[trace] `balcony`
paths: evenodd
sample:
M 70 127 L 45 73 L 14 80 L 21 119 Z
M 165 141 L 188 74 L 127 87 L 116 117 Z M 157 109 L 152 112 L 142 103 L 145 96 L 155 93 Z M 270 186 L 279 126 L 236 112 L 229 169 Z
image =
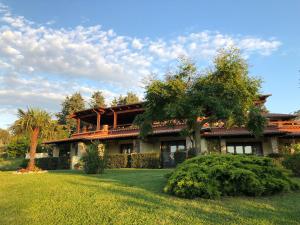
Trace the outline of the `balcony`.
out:
M 73 134 L 72 137 L 75 138 L 83 137 L 86 138 L 107 137 L 116 135 L 125 134 L 133 134 L 138 135 L 139 133 L 139 129 L 136 125 L 130 124 L 120 124 L 115 127 L 114 126 L 104 125 L 98 130 L 96 130 L 96 127 L 88 127 L 90 128 L 82 127 L 84 128 L 78 130 L 79 132 Z M 153 129 L 154 133 L 157 132 L 165 132 L 177 130 L 179 129 L 180 130 L 185 127 L 185 123 L 181 122 L 176 122 L 171 126 L 167 123 L 157 122 L 153 124 Z
M 280 130 L 282 131 L 293 132 L 300 132 L 300 123 L 299 119 L 298 121 L 294 120 L 296 121 L 281 121 L 271 122 L 268 124 L 275 126 Z

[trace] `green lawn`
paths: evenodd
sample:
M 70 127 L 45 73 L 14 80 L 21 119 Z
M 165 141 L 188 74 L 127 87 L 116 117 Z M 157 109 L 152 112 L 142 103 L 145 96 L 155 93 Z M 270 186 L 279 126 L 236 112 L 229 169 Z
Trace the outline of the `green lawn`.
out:
M 261 198 L 247 198 L 243 197 L 233 198 L 224 198 L 217 201 L 200 199 L 192 200 L 182 199 L 166 195 L 161 192 L 166 180 L 163 175 L 169 170 L 121 169 L 108 170 L 102 175 L 85 175 L 80 172 L 63 171 L 51 172 L 44 174 L 36 174 L 16 175 L 11 172 L 0 172 L 0 224 L 52 224 L 175 224 L 296 224 L 300 224 L 300 192 Z

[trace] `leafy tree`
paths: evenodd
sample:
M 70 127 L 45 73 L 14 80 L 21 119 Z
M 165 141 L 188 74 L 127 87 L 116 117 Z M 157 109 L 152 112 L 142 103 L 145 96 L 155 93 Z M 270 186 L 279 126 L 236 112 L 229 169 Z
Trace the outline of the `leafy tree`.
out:
M 76 121 L 68 117 L 72 114 L 72 113 L 86 109 L 85 108 L 85 103 L 83 98 L 80 93 L 77 92 L 70 96 L 68 96 L 66 97 L 62 104 L 62 110 L 56 115 L 58 119 L 58 123 L 62 125 L 66 125 L 66 127 L 69 133 L 71 133 L 75 131 L 76 129 Z
M 261 135 L 265 121 L 262 115 L 258 112 L 261 108 L 256 108 L 254 101 L 258 98 L 261 80 L 249 77 L 248 72 L 248 66 L 245 60 L 241 56 L 240 52 L 236 49 L 221 50 L 214 60 L 214 68 L 208 70 L 202 75 L 198 74 L 196 66 L 188 60 L 183 59 L 177 71 L 168 74 L 164 80 L 153 80 L 146 86 L 145 101 L 144 106 L 146 111 L 137 117 L 135 122 L 140 126 L 140 134 L 143 138 L 152 131 L 152 124 L 154 121 L 163 122 L 167 121 L 171 126 L 176 122 L 185 122 L 187 126 L 182 132 L 190 137 L 194 146 L 200 151 L 200 131 L 205 123 L 223 122 L 226 127 L 248 125 L 248 129 L 256 135 Z
M 101 91 L 98 91 L 94 92 L 91 98 L 90 103 L 91 107 L 95 108 L 98 107 L 106 107 L 105 103 L 105 99 L 102 92 Z
M 118 100 L 115 96 L 111 103 L 111 106 L 117 106 L 118 104 Z
M 27 170 L 31 171 L 35 169 L 35 155 L 39 137 L 47 137 L 45 136 L 49 134 L 49 128 L 51 125 L 51 118 L 50 114 L 43 110 L 36 108 L 29 108 L 27 109 L 29 110 L 25 111 L 18 109 L 18 118 L 15 122 L 12 127 L 14 134 L 28 134 L 30 137 L 30 159 L 28 163 Z
M 132 104 L 140 102 L 140 99 L 139 98 L 135 93 L 131 92 L 126 92 L 128 93 L 124 96 L 121 95 L 117 98 L 119 99 L 115 98 L 114 98 L 111 104 L 111 106 L 121 105 Z
M 25 154 L 28 152 L 30 144 L 29 138 L 24 135 L 20 136 L 14 136 L 6 147 L 5 149 L 6 155 L 8 158 L 25 157 Z
M 11 136 L 8 130 L 2 129 L 0 127 L 0 146 L 3 145 L 5 145 L 9 143 Z

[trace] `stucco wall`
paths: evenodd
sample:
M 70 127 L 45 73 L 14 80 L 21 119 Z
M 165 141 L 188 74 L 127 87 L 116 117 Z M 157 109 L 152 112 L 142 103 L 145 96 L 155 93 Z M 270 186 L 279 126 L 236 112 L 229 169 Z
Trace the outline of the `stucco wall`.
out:
M 261 142 L 262 145 L 263 155 L 267 155 L 273 152 L 272 148 L 271 141 L 270 137 L 265 137 L 261 138 L 220 138 L 213 138 L 207 139 L 208 144 L 209 143 L 212 143 L 218 141 L 219 141 L 221 147 L 221 144 L 223 148 L 223 152 L 226 153 L 226 145 L 229 143 L 234 143 L 253 142 Z M 210 144 L 207 145 L 210 146 Z M 210 151 L 210 149 L 207 150 Z M 221 148 L 220 151 L 221 153 Z

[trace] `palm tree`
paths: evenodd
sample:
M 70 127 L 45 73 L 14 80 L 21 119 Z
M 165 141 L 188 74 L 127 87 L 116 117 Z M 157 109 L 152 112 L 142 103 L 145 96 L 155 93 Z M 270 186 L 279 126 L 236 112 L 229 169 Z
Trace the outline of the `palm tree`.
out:
M 35 168 L 35 158 L 36 150 L 38 142 L 38 138 L 47 136 L 49 134 L 49 130 L 52 126 L 51 115 L 47 112 L 41 109 L 37 108 L 28 108 L 27 111 L 23 111 L 22 109 L 18 109 L 18 118 L 13 125 L 12 128 L 15 134 L 25 134 L 30 136 L 30 159 L 26 168 L 30 171 L 34 170 Z

